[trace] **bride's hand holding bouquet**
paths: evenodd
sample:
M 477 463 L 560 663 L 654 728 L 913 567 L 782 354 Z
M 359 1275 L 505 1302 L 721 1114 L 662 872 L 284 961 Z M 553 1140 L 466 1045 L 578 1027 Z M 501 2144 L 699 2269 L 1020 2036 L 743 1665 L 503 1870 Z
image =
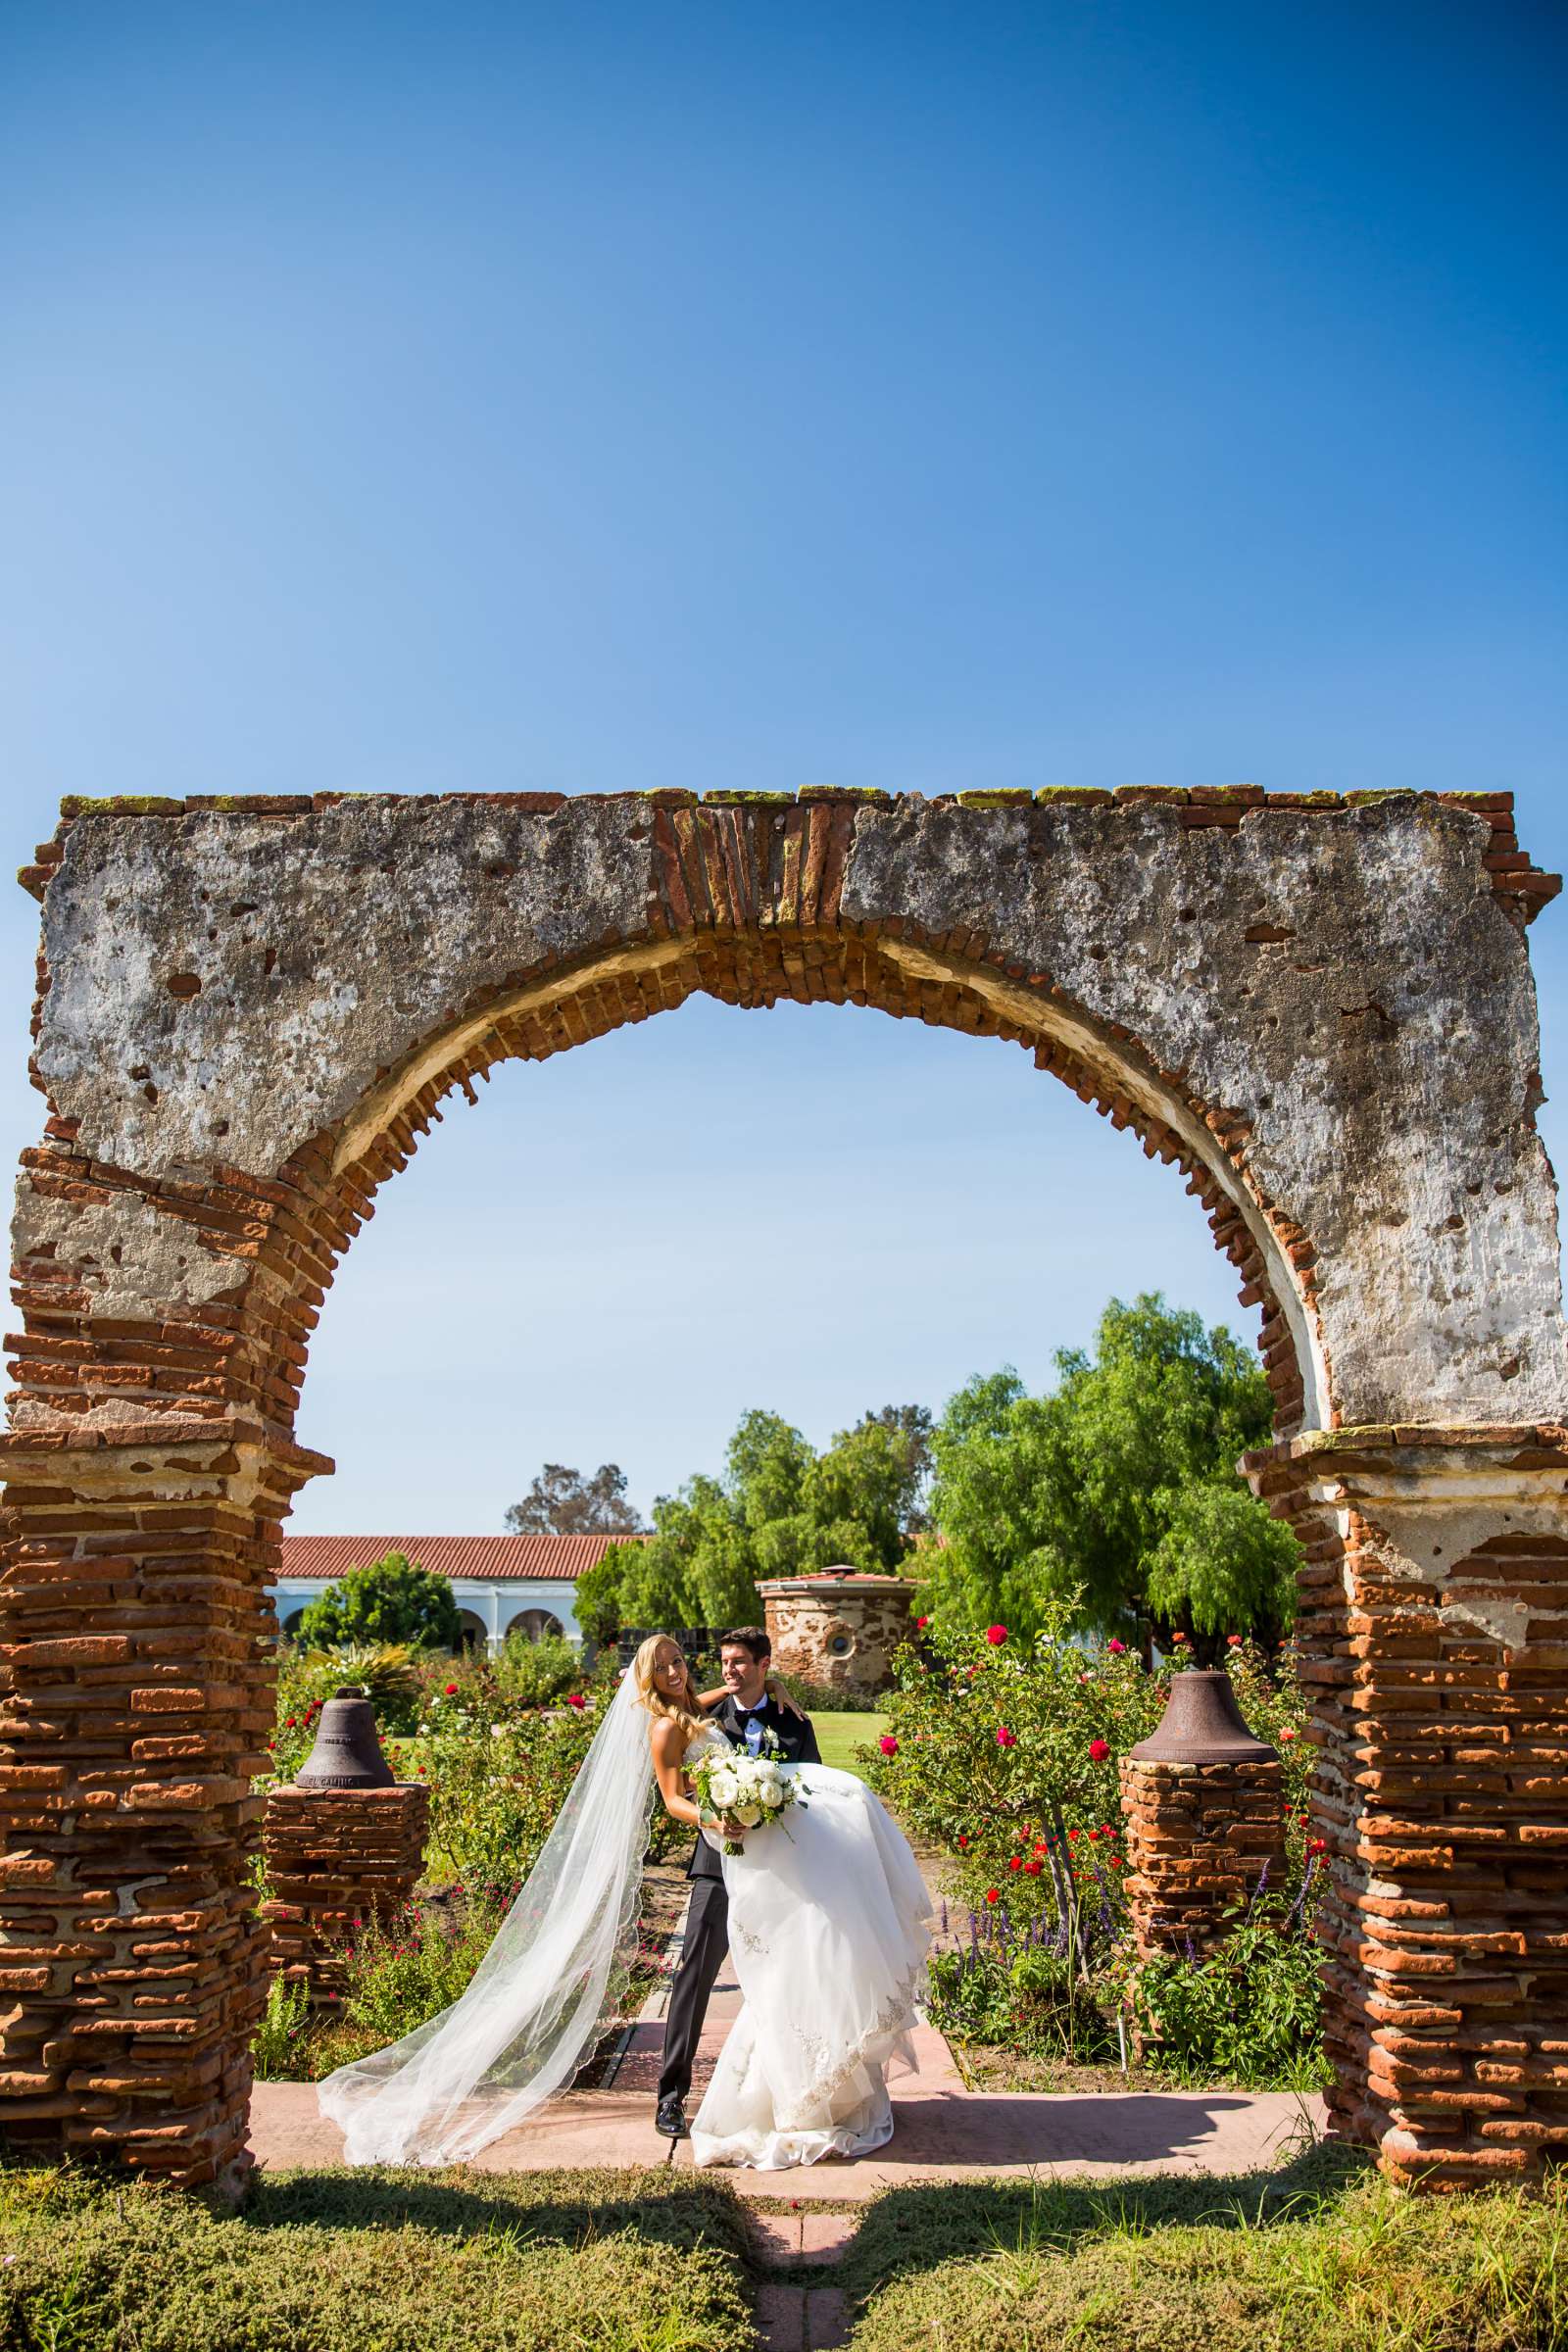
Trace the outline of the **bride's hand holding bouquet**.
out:
M 711 1827 L 723 1838 L 723 1850 L 730 1855 L 741 1853 L 743 1834 L 775 1820 L 797 1803 L 806 1806 L 795 1776 L 780 1769 L 781 1759 L 775 1744 L 774 1751 L 754 1756 L 745 1752 L 710 1752 L 700 1758 L 692 1778 L 705 1828 Z

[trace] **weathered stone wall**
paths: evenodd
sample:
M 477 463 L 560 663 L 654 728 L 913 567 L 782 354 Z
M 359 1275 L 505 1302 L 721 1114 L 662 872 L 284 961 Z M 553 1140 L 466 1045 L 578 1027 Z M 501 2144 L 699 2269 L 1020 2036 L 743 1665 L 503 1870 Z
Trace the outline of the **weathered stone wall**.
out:
M 308 1989 L 314 2006 L 329 2006 L 341 1998 L 347 1984 L 347 1950 L 366 1926 L 393 1921 L 412 1899 L 422 1869 L 430 1807 L 429 1788 L 416 1783 L 384 1788 L 337 1789 L 284 1786 L 269 1791 L 264 1831 L 264 1854 L 270 1894 L 261 1912 L 270 1936 L 270 1970 Z
M 112 1299 L 117 1320 L 201 1322 L 249 1276 L 255 1191 L 314 1170 L 382 1174 L 381 1143 L 420 1127 L 442 1092 L 508 1054 L 546 1053 L 709 986 L 744 1002 L 847 997 L 943 1022 L 1015 1035 L 1088 1096 L 1211 1179 L 1285 1321 L 1302 1397 L 1281 1396 L 1285 1423 L 1547 1418 L 1563 1409 L 1565 1378 L 1549 1171 L 1532 1121 L 1540 1096 L 1535 1002 L 1519 924 L 1552 886 L 1516 847 L 1506 796 L 1265 796 L 1237 791 L 968 796 L 967 803 L 824 794 L 780 807 L 759 796 L 481 797 L 169 804 L 151 813 L 83 809 L 30 870 L 46 888 L 36 1070 L 74 1159 L 121 1172 L 133 1196 L 24 1202 L 23 1235 L 68 1289 Z M 144 1188 L 241 1173 L 233 1225 Z M 49 1410 L 51 1382 L 24 1378 L 27 1411 Z
M 774 1663 L 782 1672 L 824 1685 L 864 1691 L 878 1691 L 891 1682 L 895 1651 L 908 1638 L 913 1586 L 902 1579 L 844 1573 L 760 1584 Z
M 1319 1803 L 1337 1840 L 1335 2029 L 1343 2122 L 1397 2159 L 1408 2146 L 1526 2164 L 1563 2135 L 1560 2046 L 1541 2023 L 1543 1988 L 1560 2001 L 1560 1928 L 1546 1877 L 1564 1826 L 1552 1756 L 1568 1667 L 1560 1611 L 1567 1401 L 1552 1179 L 1534 1126 L 1540 1059 L 1524 922 L 1556 886 L 1517 849 L 1506 796 L 1272 796 L 1241 790 L 899 800 L 876 794 L 453 797 L 74 805 L 24 876 L 44 901 L 33 1071 L 49 1112 L 19 1185 L 1 1634 L 14 1685 L 0 1711 L 0 1934 L 13 2002 L 0 2029 L 0 2122 L 39 2144 L 94 2144 L 197 2182 L 238 2160 L 262 1949 L 243 1892 L 269 1696 L 265 1590 L 289 1494 L 318 1467 L 290 1442 L 310 1339 L 339 1257 L 442 1104 L 503 1058 L 540 1058 L 707 992 L 736 1004 L 847 1002 L 1015 1043 L 1189 1181 L 1254 1306 L 1281 1434 L 1307 1450 L 1259 1461 L 1252 1476 L 1307 1534 L 1310 1669 L 1321 1682 Z M 1396 1467 L 1377 1509 L 1337 1483 L 1370 1424 Z M 1444 1439 L 1488 1464 L 1481 1500 L 1460 1510 L 1439 1462 Z M 1465 1538 L 1435 1573 L 1421 1521 L 1429 1505 Z

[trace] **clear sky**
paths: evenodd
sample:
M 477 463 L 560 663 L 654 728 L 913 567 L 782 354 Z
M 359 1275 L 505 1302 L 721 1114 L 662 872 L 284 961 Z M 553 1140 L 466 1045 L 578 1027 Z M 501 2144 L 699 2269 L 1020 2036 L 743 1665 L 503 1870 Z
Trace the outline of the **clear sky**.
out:
M 67 793 L 866 784 L 895 788 L 1147 781 L 1512 790 L 1536 859 L 1565 864 L 1565 18 L 1556 6 L 1101 4 L 475 5 L 76 6 L 0 11 L 0 798 L 19 863 Z M 1008 1357 L 1038 1381 L 1109 1295 L 1153 1286 L 1250 1331 L 1193 1202 L 1015 1051 L 828 1007 L 750 1016 L 703 1003 L 537 1068 L 510 1070 L 428 1142 L 351 1254 L 318 1333 L 301 1433 L 340 1460 L 295 1514 L 303 1531 L 484 1531 L 547 1457 L 624 1463 L 641 1502 L 716 1458 L 740 1408 L 766 1401 L 822 1440 L 869 1403 L 927 1399 Z M 34 1138 L 42 1106 L 22 1079 L 37 909 L 19 893 L 0 911 L 0 1149 Z M 1550 1091 L 1568 1100 L 1568 917 L 1551 907 L 1534 929 Z M 1559 1159 L 1568 1125 L 1554 1101 L 1542 1122 Z

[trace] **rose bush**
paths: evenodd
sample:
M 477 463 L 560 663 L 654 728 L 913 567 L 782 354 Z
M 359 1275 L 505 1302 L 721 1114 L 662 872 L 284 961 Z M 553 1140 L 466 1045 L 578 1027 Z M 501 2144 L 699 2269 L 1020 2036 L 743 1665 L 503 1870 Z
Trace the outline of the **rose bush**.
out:
M 1125 1868 L 1118 1769 L 1128 1750 L 1155 1730 L 1169 1695 L 1171 1675 L 1191 1663 L 1190 1656 L 1152 1674 L 1119 1639 L 1092 1647 L 1068 1637 L 1072 1602 L 1054 1605 L 1037 1639 L 1021 1643 L 1000 1623 L 978 1633 L 934 1618 L 896 1660 L 896 1688 L 884 1699 L 888 1730 L 865 1757 L 868 1779 L 911 1830 L 954 1858 L 954 1896 L 977 1911 L 1002 1902 L 1019 1934 L 1043 1917 L 1060 1925 L 1064 1909 L 1075 1911 L 1090 1941 L 1115 1940 L 1124 1910 L 1119 1884 Z M 1241 1711 L 1255 1735 L 1274 1743 L 1281 1755 L 1291 1875 L 1286 1896 L 1298 1885 L 1307 1854 L 1306 1786 L 1312 1751 L 1303 1734 L 1306 1706 L 1289 1651 L 1271 1666 L 1255 1643 L 1230 1646 L 1225 1661 Z

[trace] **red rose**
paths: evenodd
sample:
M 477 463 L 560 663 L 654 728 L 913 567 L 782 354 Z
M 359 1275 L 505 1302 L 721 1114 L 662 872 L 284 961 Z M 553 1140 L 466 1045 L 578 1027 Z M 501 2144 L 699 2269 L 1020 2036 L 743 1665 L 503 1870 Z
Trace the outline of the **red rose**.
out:
M 1092 1761 L 1100 1762 L 1105 1760 L 1111 1752 L 1108 1742 L 1102 1738 L 1095 1738 L 1089 1744 L 1089 1754 Z
M 1109 1858 L 1111 1867 L 1118 1869 L 1123 1868 L 1123 1858 L 1117 1855 L 1113 1855 Z
M 286 1728 L 296 1728 L 296 1718 L 292 1717 L 286 1719 Z
M 1008 1868 L 1012 1872 L 1019 1872 L 1023 1866 L 1021 1856 L 1015 1855 L 1009 1858 Z
M 922 1616 L 916 1619 L 916 1626 L 917 1630 L 925 1630 L 931 1623 L 929 1616 Z
M 988 1903 L 994 1904 L 1000 1900 L 1000 1889 L 993 1887 L 986 1890 L 985 1899 Z
M 1032 1859 L 1024 1865 L 1025 1875 L 1040 1876 L 1042 1867 L 1041 1862 L 1037 1859 Z
M 1016 1744 L 1016 1735 L 1004 1726 L 1000 1726 L 996 1735 L 997 1743 L 1001 1746 L 1007 1747 Z
M 449 1683 L 444 1689 L 444 1694 L 449 1695 L 453 1695 L 458 1693 L 460 1687 L 455 1683 Z
M 986 1635 L 987 1642 L 994 1646 L 1000 1645 L 1007 1640 L 1007 1628 L 999 1624 L 995 1624 L 987 1628 Z
M 968 1835 L 960 1834 L 956 1839 L 957 1846 L 961 1849 L 966 1848 L 969 1842 Z
M 1327 1841 L 1321 1838 L 1316 1838 L 1308 1841 L 1307 1852 L 1313 1855 L 1320 1856 L 1327 1851 Z
M 1076 1842 L 1082 1834 L 1079 1829 L 1073 1828 L 1067 1832 L 1069 1842 Z
M 1108 1840 L 1113 1838 L 1114 1833 L 1110 1826 L 1102 1824 L 1101 1827 L 1101 1836 Z
M 1243 1638 L 1240 1635 L 1234 1634 L 1227 1638 L 1228 1645 L 1233 1647 L 1241 1646 Z
M 1041 1840 L 1035 1843 L 1033 1850 L 1036 1856 L 1045 1855 L 1049 1850 L 1049 1845 L 1047 1841 Z
M 573 1693 L 568 1695 L 566 1703 L 575 1709 L 582 1710 L 586 1705 L 586 1699 L 582 1694 Z
M 1108 1651 L 1112 1654 L 1123 1654 L 1126 1646 L 1120 1639 L 1112 1637 L 1107 1643 Z
M 1173 1642 L 1177 1643 L 1186 1643 L 1190 1638 L 1183 1632 L 1178 1631 L 1173 1634 Z
M 1296 1729 L 1286 1728 L 1279 1733 L 1279 1738 L 1282 1742 L 1293 1741 L 1298 1736 Z
M 892 1734 L 883 1734 L 878 1741 L 881 1753 L 890 1757 L 899 1753 L 899 1740 Z

